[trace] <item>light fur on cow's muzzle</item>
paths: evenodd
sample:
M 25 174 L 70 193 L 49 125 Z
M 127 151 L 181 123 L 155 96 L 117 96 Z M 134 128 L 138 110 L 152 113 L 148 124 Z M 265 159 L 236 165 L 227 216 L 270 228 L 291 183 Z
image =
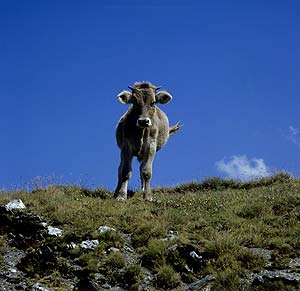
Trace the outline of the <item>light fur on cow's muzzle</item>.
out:
M 141 117 L 137 119 L 137 121 L 136 125 L 141 128 L 147 128 L 151 126 L 152 124 L 151 119 L 149 118 L 143 118 Z

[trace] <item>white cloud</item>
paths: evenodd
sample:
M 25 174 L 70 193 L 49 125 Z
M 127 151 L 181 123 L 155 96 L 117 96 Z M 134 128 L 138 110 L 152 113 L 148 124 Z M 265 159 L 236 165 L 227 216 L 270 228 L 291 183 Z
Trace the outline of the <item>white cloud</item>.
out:
M 299 147 L 300 147 L 300 129 L 295 127 L 291 125 L 288 128 L 287 139 Z
M 230 158 L 221 160 L 216 162 L 216 166 L 219 171 L 225 174 L 230 178 L 242 180 L 244 181 L 253 179 L 265 177 L 270 175 L 270 172 L 268 168 L 265 164 L 263 159 L 259 159 L 255 158 L 249 160 L 246 155 L 242 155 L 238 156 L 235 155 Z

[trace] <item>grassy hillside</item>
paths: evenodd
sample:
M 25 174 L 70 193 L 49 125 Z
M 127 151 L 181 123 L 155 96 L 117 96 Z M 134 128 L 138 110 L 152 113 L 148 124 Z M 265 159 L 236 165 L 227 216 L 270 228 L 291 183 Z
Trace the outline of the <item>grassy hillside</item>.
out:
M 64 235 L 56 240 L 59 247 L 54 248 L 57 253 L 56 257 L 62 257 L 49 269 L 62 278 L 66 277 L 65 266 L 69 260 L 78 262 L 85 275 L 92 278 L 98 273 L 104 274 L 111 285 L 119 285 L 128 290 L 143 290 L 141 283 L 147 269 L 151 274 L 151 290 L 166 290 L 170 289 L 183 290 L 186 286 L 208 275 L 212 275 L 216 278 L 211 284 L 214 290 L 300 290 L 292 284 L 278 280 L 266 286 L 247 286 L 248 275 L 258 273 L 266 267 L 266 260 L 262 255 L 255 253 L 252 249 L 272 250 L 269 269 L 281 269 L 292 259 L 300 256 L 300 180 L 291 178 L 288 174 L 279 174 L 272 177 L 246 183 L 223 180 L 217 178 L 205 180 L 201 183 L 190 183 L 171 188 L 154 189 L 155 202 L 143 202 L 141 193 L 137 192 L 125 203 L 114 200 L 111 193 L 104 189 L 90 190 L 75 186 L 50 185 L 44 189 L 36 189 L 31 192 L 19 191 L 11 193 L 2 192 L 0 196 L 0 205 L 4 205 L 12 199 L 20 198 L 27 207 L 25 211 L 40 215 L 50 222 L 52 226 L 58 227 L 64 230 Z M 27 274 L 45 282 L 55 290 L 66 290 L 50 276 L 46 270 L 41 271 L 30 261 L 24 269 Z M 100 243 L 96 249 L 87 252 L 77 248 L 66 251 L 68 244 L 73 243 L 79 244 L 83 239 L 98 239 Z M 3 253 L 10 235 L 1 230 L 0 253 Z M 102 225 L 109 226 L 116 230 L 101 234 L 96 230 Z M 125 249 L 126 243 L 135 251 L 130 260 Z M 27 253 L 41 247 L 32 245 L 25 248 Z M 108 251 L 111 246 L 121 251 Z M 295 266 L 293 272 L 299 272 Z

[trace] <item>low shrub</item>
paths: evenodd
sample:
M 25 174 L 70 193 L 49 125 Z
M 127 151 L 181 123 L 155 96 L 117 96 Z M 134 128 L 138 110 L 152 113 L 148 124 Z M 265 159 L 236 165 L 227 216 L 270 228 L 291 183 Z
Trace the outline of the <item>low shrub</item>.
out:
M 165 237 L 166 233 L 165 229 L 164 229 L 158 225 L 153 225 L 153 223 L 145 223 L 147 224 L 140 225 L 134 232 L 132 236 L 132 242 L 135 248 L 146 246 L 150 239 L 160 238 Z
M 157 269 L 157 274 L 155 275 L 155 279 L 154 279 L 156 287 L 166 290 L 172 288 L 176 288 L 180 283 L 180 277 L 178 273 L 169 265 L 163 265 Z
M 165 257 L 166 255 L 166 251 L 167 251 L 165 242 L 161 240 L 155 239 L 151 239 L 148 244 L 148 245 L 143 254 L 142 259 L 142 265 L 151 269 L 153 269 L 160 265 L 164 264 L 166 259 Z
M 107 256 L 106 263 L 106 268 L 109 269 L 120 269 L 124 267 L 125 267 L 125 261 L 123 256 L 121 252 L 112 252 Z
M 141 282 L 142 278 L 142 270 L 141 265 L 137 264 L 132 264 L 127 267 L 123 277 L 123 282 L 125 285 L 132 286 L 132 287 L 136 286 Z

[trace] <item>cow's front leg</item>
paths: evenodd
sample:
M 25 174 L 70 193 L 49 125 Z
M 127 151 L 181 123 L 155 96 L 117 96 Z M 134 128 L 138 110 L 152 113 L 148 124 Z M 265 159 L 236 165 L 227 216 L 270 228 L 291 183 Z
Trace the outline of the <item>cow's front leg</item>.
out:
M 140 166 L 140 172 L 141 182 L 143 194 L 144 199 L 148 201 L 152 201 L 152 195 L 150 185 L 150 183 L 152 175 L 152 165 L 156 151 L 156 143 L 155 141 L 151 141 L 149 146 L 147 150 L 146 151 Z
M 132 162 L 133 156 L 131 152 L 128 147 L 125 147 L 121 149 L 121 161 L 118 170 L 118 184 L 115 191 L 114 197 L 118 199 L 119 200 L 126 200 L 127 198 L 127 194 L 128 180 L 130 179 L 132 171 Z

